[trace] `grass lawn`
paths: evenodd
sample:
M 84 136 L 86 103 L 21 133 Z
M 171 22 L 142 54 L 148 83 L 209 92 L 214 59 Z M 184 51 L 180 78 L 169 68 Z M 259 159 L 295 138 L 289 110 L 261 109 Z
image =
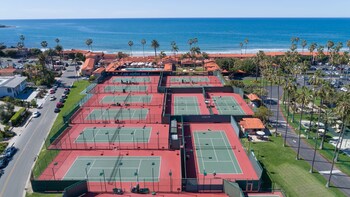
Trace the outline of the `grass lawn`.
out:
M 332 145 L 328 143 L 328 139 L 333 137 L 333 135 L 332 134 L 328 132 L 327 134 L 328 138 L 326 138 L 323 149 L 318 151 L 323 157 L 330 161 L 332 161 L 335 147 Z M 338 168 L 344 173 L 350 176 L 350 157 L 343 153 L 340 153 L 338 162 L 334 165 Z M 290 114 L 289 120 L 289 124 L 294 128 L 294 130 L 298 132 L 300 114 L 295 114 L 295 121 L 291 122 L 292 119 Z M 311 132 L 309 135 L 309 139 L 304 139 L 305 141 L 311 145 L 313 148 L 316 142 L 315 137 L 316 139 L 316 133 Z M 285 110 L 284 105 L 280 105 L 283 113 L 286 118 L 287 114 Z M 306 114 L 303 115 L 303 120 L 307 120 L 310 119 L 310 115 Z M 301 126 L 301 133 L 305 135 L 306 135 L 305 128 Z M 318 147 L 320 144 L 321 140 L 320 137 L 317 141 Z M 313 119 L 317 119 L 317 115 L 315 113 Z
M 32 194 L 26 193 L 26 197 L 62 197 L 62 194 L 53 194 L 39 193 L 30 193 Z
M 283 147 L 283 138 L 279 137 L 270 137 L 271 141 L 269 142 L 251 143 L 251 147 L 254 151 L 258 159 L 262 164 L 263 167 L 269 172 L 271 181 L 280 186 L 286 192 L 287 196 L 299 197 L 303 197 L 307 196 L 309 197 L 332 196 L 345 196 L 341 191 L 336 188 L 325 188 L 326 180 L 320 174 L 316 173 L 311 174 L 309 173 L 310 165 L 306 161 L 300 160 L 295 160 L 296 153 L 289 147 Z M 247 147 L 247 141 L 245 144 Z
M 6 148 L 8 144 L 7 142 L 0 142 L 0 153 L 2 153 Z
M 47 139 L 50 139 L 54 134 L 58 132 L 58 130 L 63 123 L 63 115 L 71 111 L 74 106 L 86 95 L 84 95 L 79 94 L 91 83 L 85 80 L 75 81 L 74 83 L 70 93 L 65 103 L 63 108 L 61 108 L 61 112 L 58 115 L 51 129 Z M 47 150 L 45 146 L 44 146 L 41 151 L 38 158 L 38 161 L 46 161 L 44 162 L 36 162 L 36 163 L 33 170 L 34 177 L 38 177 L 44 170 L 51 161 L 56 157 L 59 152 L 58 150 Z

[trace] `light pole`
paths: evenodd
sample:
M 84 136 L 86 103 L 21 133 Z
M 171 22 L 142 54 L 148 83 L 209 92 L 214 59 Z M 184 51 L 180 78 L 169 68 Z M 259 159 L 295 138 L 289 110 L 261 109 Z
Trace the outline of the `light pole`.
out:
M 157 141 L 158 151 L 160 147 L 159 146 L 159 131 L 155 134 L 157 134 Z
M 204 192 L 205 182 L 205 178 L 207 174 L 206 170 L 204 168 L 203 177 L 203 190 Z
M 87 169 L 91 164 L 89 161 L 86 165 L 85 169 L 86 177 L 86 181 L 88 182 L 88 170 Z M 88 183 L 87 184 L 88 187 Z
M 145 132 L 144 134 L 145 130 L 145 126 L 142 131 L 143 133 L 143 138 L 144 150 L 145 148 L 146 143 L 145 138 Z
M 106 132 L 105 135 L 107 135 L 108 141 L 108 147 L 110 150 L 110 141 L 109 132 Z
M 139 185 L 139 179 L 138 174 L 138 170 L 137 168 L 134 174 L 134 176 L 136 176 L 137 181 L 137 185 Z
M 95 131 L 96 127 L 94 127 L 93 130 L 93 135 L 94 147 L 96 148 L 95 134 Z
M 120 136 L 120 131 L 121 127 L 120 129 L 119 125 L 116 131 L 118 132 L 118 137 L 119 149 L 121 149 L 121 145 Z
M 57 166 L 58 163 L 56 161 L 53 165 L 52 170 L 54 180 L 56 180 L 55 174 L 54 171 L 54 167 Z
M 80 135 L 82 135 L 84 143 L 85 149 L 87 149 L 86 139 L 85 136 L 84 132 L 81 132 Z
M 122 191 L 122 185 L 121 172 L 120 167 L 119 167 L 118 171 L 119 169 L 119 175 L 120 187 Z M 119 164 L 121 167 L 122 163 L 119 163 Z
M 152 164 L 152 180 L 153 188 L 153 192 L 155 192 L 154 183 L 154 167 L 155 163 L 153 161 Z
M 169 173 L 170 181 L 170 192 L 172 192 L 172 171 L 170 169 Z
M 106 182 L 104 170 L 102 170 L 102 172 L 100 174 L 101 177 L 103 174 L 104 184 L 106 193 L 107 191 Z

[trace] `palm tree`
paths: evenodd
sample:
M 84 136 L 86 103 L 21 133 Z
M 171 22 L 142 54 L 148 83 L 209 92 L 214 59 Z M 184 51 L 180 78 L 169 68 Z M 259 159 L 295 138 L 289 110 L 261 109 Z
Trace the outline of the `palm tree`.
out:
M 311 62 L 314 63 L 314 52 L 317 46 L 317 44 L 316 43 L 312 43 L 309 47 L 309 50 L 312 56 L 312 58 Z
M 302 40 L 302 51 L 304 54 L 304 49 L 307 45 L 307 41 L 306 40 Z
M 55 39 L 56 45 L 59 45 L 60 39 L 58 38 Z
M 171 49 L 174 54 L 174 59 L 176 56 L 176 51 L 177 53 L 179 49 L 175 41 L 172 41 L 171 45 L 172 49 Z
M 244 42 L 245 46 L 245 53 L 246 55 L 247 47 L 247 46 L 249 42 L 248 38 L 245 38 Z
M 194 45 L 196 46 L 198 42 L 198 38 L 193 38 L 192 40 Z
M 142 38 L 141 43 L 143 47 L 143 58 L 144 56 L 144 47 L 146 43 L 146 41 L 147 40 L 143 39 Z
M 192 47 L 193 42 L 194 43 L 193 39 L 189 39 L 188 41 L 190 51 Z
M 349 54 L 350 52 L 350 40 L 348 40 L 346 46 L 347 44 L 347 46 L 349 50 Z
M 155 58 L 157 55 L 157 47 L 158 49 L 160 45 L 159 44 L 157 40 L 152 40 L 151 42 L 151 46 L 154 50 L 155 54 Z
M 128 44 L 130 48 L 130 56 L 132 56 L 132 47 L 134 43 L 132 42 L 134 41 L 129 41 Z
M 243 51 L 242 51 L 244 44 L 241 42 L 239 43 L 241 54 L 242 56 Z
M 44 49 L 45 51 L 48 45 L 48 42 L 47 41 L 43 41 L 42 40 L 41 45 Z
M 86 40 L 85 43 L 88 47 L 90 50 L 91 52 L 92 50 L 92 46 L 93 40 L 89 38 L 89 39 Z
M 287 115 L 286 126 L 284 140 L 283 146 L 287 145 L 286 144 L 287 137 L 289 116 L 290 108 L 291 98 L 295 93 L 297 88 L 293 80 L 289 78 L 287 78 L 286 85 L 285 83 L 284 89 L 287 93 L 287 103 L 288 101 L 287 108 Z
M 62 55 L 63 47 L 62 46 L 58 44 L 59 45 L 56 45 L 55 49 L 59 55 L 60 57 L 60 62 L 62 57 L 61 58 Z

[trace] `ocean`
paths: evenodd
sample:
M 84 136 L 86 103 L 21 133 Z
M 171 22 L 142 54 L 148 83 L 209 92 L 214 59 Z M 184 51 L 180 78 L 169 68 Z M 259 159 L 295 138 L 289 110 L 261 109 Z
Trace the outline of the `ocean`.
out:
M 160 45 L 158 51 L 164 51 L 168 54 L 172 52 L 170 42 L 175 41 L 179 48 L 179 52 L 187 52 L 189 49 L 188 40 L 192 38 L 198 38 L 197 46 L 204 52 L 213 53 L 240 53 L 240 48 L 239 43 L 244 41 L 247 37 L 249 41 L 247 47 L 247 53 L 254 53 L 260 50 L 269 51 L 286 51 L 290 46 L 292 37 L 298 37 L 302 40 L 305 39 L 309 44 L 315 42 L 321 45 L 326 45 L 327 41 L 331 40 L 336 43 L 342 41 L 346 50 L 346 41 L 350 39 L 350 18 L 197 18 L 186 18 L 182 19 L 74 19 L 40 20 L 0 20 L 0 25 L 13 26 L 9 28 L 0 28 L 0 41 L 8 46 L 16 46 L 22 33 L 25 37 L 25 46 L 33 48 L 41 48 L 40 43 L 44 40 L 48 42 L 50 47 L 54 47 L 57 44 L 53 41 L 58 37 L 64 49 L 88 49 L 85 43 L 86 39 L 90 38 L 93 40 L 92 49 L 95 51 L 102 51 L 110 53 L 115 53 L 121 51 L 126 53 L 130 53 L 130 49 L 127 42 L 131 40 L 135 43 L 132 49 L 134 54 L 142 54 L 142 50 L 141 39 L 146 39 L 145 52 L 149 54 L 154 52 L 149 43 L 154 39 L 158 41 Z

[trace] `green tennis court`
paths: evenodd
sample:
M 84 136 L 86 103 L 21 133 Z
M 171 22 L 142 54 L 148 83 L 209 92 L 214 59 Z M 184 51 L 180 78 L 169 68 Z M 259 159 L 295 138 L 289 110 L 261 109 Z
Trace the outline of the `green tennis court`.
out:
M 118 108 L 120 109 L 93 109 L 87 117 L 86 119 L 89 120 L 145 120 L 147 116 L 149 110 L 147 109 L 141 108 L 143 109 Z
M 122 127 L 118 127 L 116 128 L 85 128 L 75 141 L 76 143 L 95 142 L 112 142 L 110 143 L 119 142 L 149 142 L 151 130 L 153 130 L 149 127 L 140 128 L 135 128 L 127 127 L 129 128 Z
M 180 83 L 184 82 L 186 83 L 193 82 L 197 83 L 198 82 L 208 82 L 210 81 L 208 77 L 204 77 L 188 76 L 184 76 L 180 77 L 172 77 L 170 78 L 170 82 L 176 82 Z
M 160 173 L 160 157 L 152 156 L 143 157 L 115 156 L 79 156 L 74 162 L 63 178 L 63 180 L 83 180 L 88 179 L 88 181 L 102 182 L 104 179 L 109 182 L 115 181 L 130 182 L 142 181 L 151 182 L 158 182 Z M 152 167 L 153 169 L 153 175 L 152 172 Z
M 180 96 L 175 96 L 174 99 L 174 115 L 199 115 L 200 113 L 199 104 L 196 96 L 188 96 L 184 97 Z
M 242 173 L 242 171 L 235 155 L 224 131 L 193 131 L 196 153 L 197 161 L 200 173 L 203 174 L 204 170 L 208 173 L 212 173 L 214 172 L 222 174 L 238 174 Z
M 120 103 L 150 103 L 152 98 L 152 95 L 130 95 L 130 92 L 129 95 L 117 95 L 115 96 L 111 95 L 103 97 L 103 99 L 99 102 L 102 103 L 115 103 L 113 104 Z
M 246 115 L 246 114 L 243 110 L 239 104 L 233 97 L 229 96 L 212 96 L 212 98 L 214 102 L 219 114 L 224 115 Z
M 104 91 L 104 92 L 108 93 L 117 92 L 123 92 L 124 89 L 126 93 L 127 92 L 143 92 L 147 91 L 147 89 L 148 87 L 143 85 L 139 86 L 141 85 L 133 85 L 135 86 L 129 85 L 119 86 L 111 85 L 107 85 L 109 86 L 105 86 Z
M 148 77 L 114 77 L 112 81 L 115 83 L 121 83 L 122 81 L 126 83 L 128 82 L 139 83 L 144 83 L 149 82 L 152 80 Z

